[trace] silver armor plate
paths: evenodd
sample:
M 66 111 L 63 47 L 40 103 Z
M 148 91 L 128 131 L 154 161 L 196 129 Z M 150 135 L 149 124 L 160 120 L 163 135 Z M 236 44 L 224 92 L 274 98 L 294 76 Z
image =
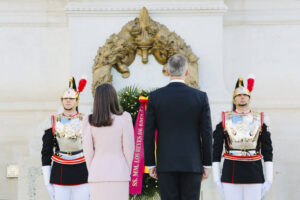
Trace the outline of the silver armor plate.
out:
M 55 129 L 55 133 L 59 148 L 60 151 L 67 152 L 71 152 L 78 151 L 82 150 L 82 117 L 79 113 L 79 115 L 74 117 L 70 119 L 61 115 L 57 117 L 56 118 Z
M 232 111 L 228 111 L 230 112 L 225 112 L 225 132 L 227 132 L 229 137 L 228 137 L 230 145 L 230 149 L 235 150 L 240 150 L 242 155 L 246 155 L 248 150 L 249 151 L 257 148 L 258 139 L 261 131 L 261 117 L 260 113 L 255 112 L 251 112 L 246 114 L 242 114 L 236 113 Z

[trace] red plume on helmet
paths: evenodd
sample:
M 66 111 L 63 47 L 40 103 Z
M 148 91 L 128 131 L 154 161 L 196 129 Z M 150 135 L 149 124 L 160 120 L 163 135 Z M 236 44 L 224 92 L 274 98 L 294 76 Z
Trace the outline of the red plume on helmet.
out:
M 84 89 L 86 85 L 87 81 L 87 80 L 86 76 L 82 76 L 82 77 L 79 82 L 78 87 L 78 93 L 81 93 Z
M 247 82 L 247 88 L 249 91 L 251 93 L 253 89 L 254 85 L 255 79 L 254 75 L 250 74 L 248 77 Z

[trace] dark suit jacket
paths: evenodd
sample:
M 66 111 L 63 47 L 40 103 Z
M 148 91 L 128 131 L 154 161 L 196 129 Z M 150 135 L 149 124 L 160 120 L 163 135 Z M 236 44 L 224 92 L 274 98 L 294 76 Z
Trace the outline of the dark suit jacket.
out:
M 206 93 L 190 87 L 183 83 L 177 82 L 173 82 L 162 88 L 150 93 L 148 101 L 146 116 L 144 140 L 145 166 L 152 166 L 157 165 L 158 172 L 189 172 L 202 173 L 203 169 L 203 165 L 210 166 L 212 161 L 212 131 L 210 109 Z M 155 153 L 154 155 L 155 143 L 154 139 L 156 128 L 158 132 L 157 139 L 157 164 L 155 162 Z

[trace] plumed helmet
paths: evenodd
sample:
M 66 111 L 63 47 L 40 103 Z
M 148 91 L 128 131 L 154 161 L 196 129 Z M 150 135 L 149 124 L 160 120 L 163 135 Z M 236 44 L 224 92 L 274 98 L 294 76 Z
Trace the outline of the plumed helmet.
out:
M 243 78 L 241 77 L 238 78 L 235 88 L 234 92 L 233 97 L 234 98 L 238 95 L 244 94 L 249 96 L 250 97 L 251 97 L 251 93 L 253 89 L 254 84 L 254 80 L 255 80 L 253 75 L 249 75 L 247 81 L 247 87 L 244 86 Z

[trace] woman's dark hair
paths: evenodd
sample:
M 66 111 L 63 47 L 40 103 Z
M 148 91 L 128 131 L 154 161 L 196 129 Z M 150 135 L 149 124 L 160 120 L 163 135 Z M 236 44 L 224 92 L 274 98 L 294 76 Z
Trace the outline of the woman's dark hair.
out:
M 93 110 L 93 114 L 89 115 L 89 123 L 93 126 L 97 127 L 108 126 L 112 125 L 113 120 L 111 114 L 120 115 L 123 113 L 123 112 L 120 107 L 117 94 L 116 91 L 112 85 L 110 84 L 104 83 L 106 84 L 102 84 L 97 87 L 95 93 Z

